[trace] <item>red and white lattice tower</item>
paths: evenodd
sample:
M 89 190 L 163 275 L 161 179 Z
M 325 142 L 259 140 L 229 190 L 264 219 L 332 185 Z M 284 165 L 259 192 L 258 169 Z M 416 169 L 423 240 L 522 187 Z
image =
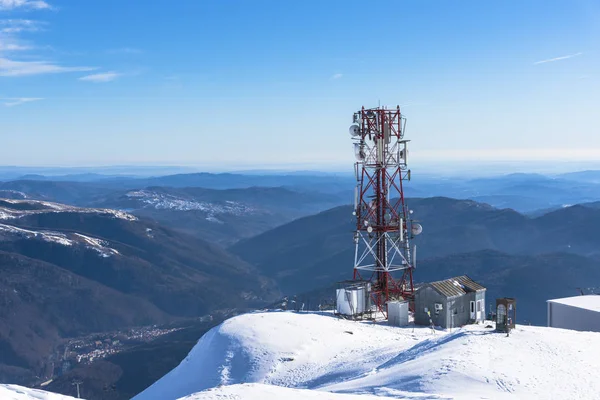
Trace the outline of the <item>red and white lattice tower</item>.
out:
M 414 236 L 421 233 L 422 227 L 411 219 L 412 212 L 406 207 L 403 189 L 404 182 L 410 180 L 410 171 L 407 166 L 407 142 L 404 138 L 405 119 L 398 108 L 390 109 L 383 107 L 368 109 L 363 108 L 354 114 L 350 132 L 354 141 L 356 159 L 355 168 L 356 181 L 354 211 L 357 221 L 354 237 L 355 245 L 354 279 L 371 281 L 371 299 L 374 306 L 387 317 L 387 302 L 391 300 L 411 299 L 414 293 L 413 280 L 413 271 L 416 259 L 416 246 L 411 249 L 410 241 Z

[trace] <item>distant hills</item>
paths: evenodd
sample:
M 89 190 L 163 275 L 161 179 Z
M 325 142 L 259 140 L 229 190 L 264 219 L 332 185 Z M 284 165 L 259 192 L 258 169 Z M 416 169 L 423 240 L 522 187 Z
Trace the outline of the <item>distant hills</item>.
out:
M 8 376 L 30 378 L 33 370 L 39 376 L 44 376 L 48 364 L 46 358 L 61 338 L 140 325 L 156 324 L 207 314 L 213 310 L 261 305 L 278 295 L 276 285 L 256 272 L 255 268 L 213 244 L 167 229 L 153 221 L 137 218 L 129 214 L 111 210 L 80 208 L 53 203 L 27 200 L 2 200 L 0 204 L 0 317 L 0 378 L 5 381 Z
M 91 203 L 104 207 L 129 210 L 137 215 L 152 218 L 167 226 L 209 241 L 229 246 L 242 238 L 248 238 L 303 216 L 327 209 L 340 203 L 339 197 L 331 194 L 308 192 L 297 192 L 281 187 L 255 187 L 240 189 L 229 189 L 219 190 L 194 187 L 184 188 L 158 187 L 150 187 L 140 190 L 132 190 L 114 193 L 104 199 Z
M 233 189 L 214 189 L 198 187 L 148 186 L 127 183 L 136 181 L 128 180 L 92 182 L 40 181 L 21 180 L 0 183 L 0 196 L 16 199 L 33 199 L 56 202 L 85 207 L 101 207 L 125 210 L 139 216 L 151 218 L 171 228 L 211 242 L 227 245 L 234 244 L 238 239 L 250 237 L 303 216 L 309 215 L 347 202 L 350 197 L 343 194 L 317 191 L 307 183 L 305 188 L 297 190 L 284 187 L 248 187 Z M 277 177 L 277 183 L 285 183 L 304 182 L 302 176 L 289 179 Z M 174 182 L 169 182 L 171 177 L 163 178 L 168 183 L 177 183 L 177 175 Z M 185 176 L 193 185 L 195 177 Z M 206 173 L 208 182 L 215 177 Z M 260 181 L 261 177 L 252 177 L 251 181 Z
M 419 257 L 415 280 L 421 283 L 467 273 L 489 287 L 488 302 L 499 296 L 517 296 L 520 300 L 520 318 L 538 324 L 545 324 L 545 300 L 554 297 L 577 295 L 577 287 L 600 287 L 600 210 L 595 204 L 566 207 L 535 218 L 528 217 L 509 209 L 501 210 L 469 200 L 458 200 L 446 198 L 407 199 L 414 216 L 424 227 L 423 234 L 412 242 L 417 244 Z M 261 273 L 276 281 L 285 295 L 303 294 L 313 306 L 333 295 L 332 283 L 351 278 L 354 255 L 352 235 L 354 224 L 351 207 L 342 206 L 311 216 L 302 218 L 232 246 L 230 250 L 258 268 Z
M 97 200 L 113 192 L 148 188 L 153 187 L 184 188 L 197 187 L 220 190 L 233 189 L 245 189 L 255 187 L 285 188 L 298 193 L 317 193 L 337 196 L 339 204 L 349 203 L 352 198 L 352 192 L 355 182 L 349 167 L 348 174 L 327 174 L 309 171 L 301 172 L 266 172 L 257 171 L 245 173 L 181 173 L 151 177 L 146 173 L 155 172 L 170 173 L 178 169 L 146 169 L 143 176 L 131 174 L 127 176 L 111 174 L 109 169 L 103 174 L 88 170 L 57 176 L 35 174 L 7 175 L 0 185 L 0 190 L 17 190 L 28 194 L 33 198 L 44 197 L 59 202 L 87 206 L 89 201 Z M 600 171 L 583 171 L 573 173 L 548 175 L 519 173 L 478 178 L 448 177 L 413 174 L 414 181 L 405 186 L 407 196 L 420 198 L 441 196 L 462 199 L 469 199 L 487 203 L 498 208 L 509 208 L 525 213 L 600 200 Z
M 509 209 L 500 210 L 487 205 L 468 200 L 458 200 L 446 198 L 429 198 L 424 199 L 408 199 L 407 203 L 414 212 L 414 217 L 424 226 L 424 233 L 413 242 L 418 246 L 419 259 L 423 259 L 484 250 L 493 250 L 516 255 L 531 255 L 561 252 L 570 253 L 593 258 L 600 254 L 600 209 L 583 205 L 564 208 L 532 219 Z M 354 254 L 352 235 L 355 221 L 350 206 L 342 206 L 311 216 L 302 218 L 247 240 L 241 241 L 230 248 L 232 252 L 258 267 L 265 275 L 277 280 L 284 292 L 309 290 L 341 276 L 338 272 L 346 271 L 347 277 L 351 272 Z

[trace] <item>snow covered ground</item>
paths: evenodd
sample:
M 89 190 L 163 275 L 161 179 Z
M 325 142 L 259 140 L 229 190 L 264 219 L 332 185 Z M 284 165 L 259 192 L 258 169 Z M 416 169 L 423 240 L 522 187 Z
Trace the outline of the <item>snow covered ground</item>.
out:
M 214 389 L 211 389 L 185 397 L 184 400 L 243 400 L 247 399 L 268 400 L 302 400 L 306 399 L 311 400 L 382 400 L 382 397 L 366 395 L 342 394 L 333 394 L 328 392 L 304 389 L 295 389 L 262 384 L 237 384 Z
M 56 394 L 34 389 L 31 389 L 15 385 L 0 384 L 0 399 L 5 400 L 74 400 L 75 398 L 67 396 Z
M 327 314 L 280 312 L 258 312 L 232 318 L 205 334 L 179 366 L 135 398 L 135 400 L 164 399 L 236 399 L 282 399 L 291 400 L 307 398 L 341 400 L 384 398 L 409 399 L 600 399 L 600 381 L 597 377 L 600 366 L 600 334 L 539 327 L 519 326 L 509 337 L 480 325 L 457 329 L 452 332 L 436 331 L 421 327 L 395 328 L 379 324 L 344 321 Z

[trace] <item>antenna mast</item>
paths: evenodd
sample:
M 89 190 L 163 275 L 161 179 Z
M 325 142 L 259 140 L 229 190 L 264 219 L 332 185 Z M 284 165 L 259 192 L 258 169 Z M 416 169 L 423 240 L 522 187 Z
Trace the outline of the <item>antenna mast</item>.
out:
M 401 113 L 399 105 L 395 110 L 379 106 L 377 108 L 363 109 L 354 113 L 350 133 L 354 142 L 354 149 L 356 158 L 355 169 L 356 184 L 354 202 L 354 212 L 357 222 L 354 238 L 355 246 L 354 280 L 368 280 L 371 284 L 370 294 L 375 307 L 387 317 L 387 302 L 391 300 L 412 299 L 414 293 L 413 280 L 413 271 L 415 264 L 416 247 L 410 248 L 410 240 L 422 231 L 421 225 L 413 221 L 405 202 L 403 187 L 404 182 L 410 180 L 410 171 L 407 165 L 407 148 L 408 140 L 404 139 L 406 119 Z

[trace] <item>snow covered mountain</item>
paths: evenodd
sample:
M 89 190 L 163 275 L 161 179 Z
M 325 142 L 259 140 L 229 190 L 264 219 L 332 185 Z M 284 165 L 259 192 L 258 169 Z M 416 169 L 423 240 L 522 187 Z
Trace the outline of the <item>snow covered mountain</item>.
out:
M 12 385 L 0 384 L 0 399 L 7 400 L 72 400 L 76 398 L 58 394 L 46 392 L 41 390 L 32 389 L 16 385 Z
M 290 312 L 258 312 L 232 318 L 205 334 L 181 364 L 160 380 L 137 396 L 134 400 L 169 399 L 326 399 L 341 400 L 385 398 L 418 399 L 549 399 L 558 396 L 562 399 L 597 399 L 600 389 L 597 373 L 600 364 L 600 334 L 538 327 L 518 326 L 509 337 L 483 325 L 467 326 L 452 332 L 436 331 L 421 327 L 396 328 L 380 324 L 344 321 L 327 314 L 301 314 Z

